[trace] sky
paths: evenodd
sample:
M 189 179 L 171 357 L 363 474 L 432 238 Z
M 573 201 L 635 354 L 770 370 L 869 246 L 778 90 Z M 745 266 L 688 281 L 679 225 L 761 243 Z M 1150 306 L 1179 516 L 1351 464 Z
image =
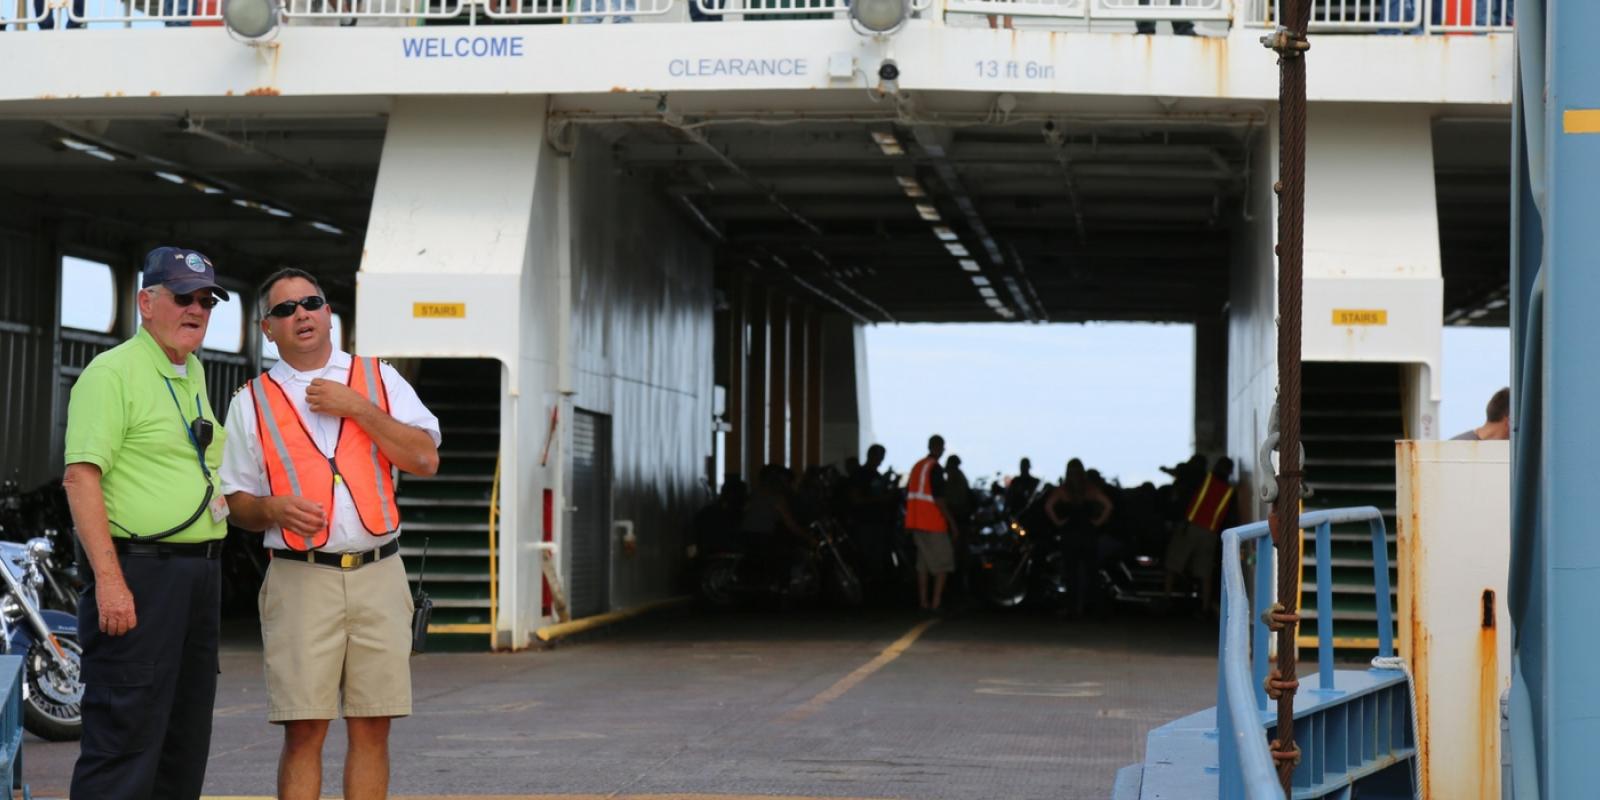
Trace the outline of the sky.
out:
M 1125 485 L 1165 481 L 1158 468 L 1184 459 L 1192 448 L 1193 386 L 1193 330 L 1189 325 L 1107 324 L 1081 325 L 917 325 L 875 326 L 866 331 L 871 407 L 870 437 L 888 448 L 888 463 L 904 474 L 925 452 L 926 438 L 937 431 L 947 439 L 947 452 L 960 455 L 969 478 L 996 473 L 1014 474 L 1020 456 L 1032 457 L 1035 473 L 1050 479 L 1061 474 L 1068 459 L 1075 456 Z M 1489 395 L 1509 382 L 1509 336 L 1506 329 L 1448 328 L 1443 331 L 1441 434 L 1446 437 L 1480 425 Z
M 1188 325 L 1110 324 L 1080 325 L 963 324 L 875 326 L 866 331 L 871 407 L 871 435 L 888 449 L 888 462 L 903 474 L 925 453 L 928 435 L 939 432 L 946 439 L 948 453 L 960 454 L 969 479 L 1001 472 L 1015 474 L 1020 457 L 1032 458 L 1035 474 L 1049 478 L 1059 476 L 1072 456 L 1129 486 L 1163 477 L 1157 467 L 1183 461 L 1191 447 L 1193 395 L 1193 327 Z

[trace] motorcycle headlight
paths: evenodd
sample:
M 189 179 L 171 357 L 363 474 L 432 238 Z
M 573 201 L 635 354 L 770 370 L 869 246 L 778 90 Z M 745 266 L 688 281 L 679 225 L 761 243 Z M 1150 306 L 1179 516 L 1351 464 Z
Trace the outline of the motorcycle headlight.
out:
M 42 537 L 35 537 L 27 541 L 26 546 L 26 551 L 29 558 L 37 562 L 43 562 L 53 554 L 54 550 L 53 545 L 49 539 Z

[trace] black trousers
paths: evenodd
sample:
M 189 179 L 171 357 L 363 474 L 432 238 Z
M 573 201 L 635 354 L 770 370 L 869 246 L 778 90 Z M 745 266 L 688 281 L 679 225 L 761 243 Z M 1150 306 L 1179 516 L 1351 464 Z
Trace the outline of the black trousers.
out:
M 79 619 L 85 689 L 82 707 L 84 726 L 80 754 L 73 773 L 70 797 L 74 800 L 194 800 L 200 796 L 208 757 L 219 662 L 220 561 L 191 556 L 120 555 L 119 562 L 134 599 L 137 625 L 121 637 L 100 632 L 95 585 L 89 584 L 80 603 Z

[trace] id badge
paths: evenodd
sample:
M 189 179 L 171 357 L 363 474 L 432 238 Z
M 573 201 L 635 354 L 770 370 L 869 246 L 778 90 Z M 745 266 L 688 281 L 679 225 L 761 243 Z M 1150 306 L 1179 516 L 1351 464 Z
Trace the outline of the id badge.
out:
M 229 515 L 229 508 L 224 496 L 218 495 L 210 502 L 209 507 L 211 517 L 214 523 L 222 523 Z

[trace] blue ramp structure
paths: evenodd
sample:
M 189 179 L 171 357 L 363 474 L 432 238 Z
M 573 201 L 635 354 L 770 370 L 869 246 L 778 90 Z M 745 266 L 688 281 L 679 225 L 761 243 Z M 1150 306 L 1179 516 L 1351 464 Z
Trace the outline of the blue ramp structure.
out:
M 1145 761 L 1122 770 L 1113 789 L 1112 800 L 1284 800 L 1268 746 L 1276 725 L 1276 710 L 1266 693 L 1269 630 L 1259 617 L 1275 599 L 1274 550 L 1266 521 L 1225 530 L 1222 537 L 1223 601 L 1220 623 L 1218 705 L 1167 724 L 1149 733 Z M 1302 756 L 1293 776 L 1292 800 L 1359 797 L 1369 800 L 1413 798 L 1417 750 L 1412 686 L 1400 660 L 1395 658 L 1390 612 L 1385 603 L 1378 613 L 1379 656 L 1370 670 L 1334 670 L 1331 626 L 1321 626 L 1318 673 L 1302 677 L 1294 703 L 1297 737 Z M 1312 511 L 1300 516 L 1300 528 L 1315 531 L 1318 571 L 1331 570 L 1332 526 L 1365 521 L 1371 533 L 1376 598 L 1388 598 L 1389 575 L 1386 531 L 1381 511 L 1372 507 Z M 1241 559 L 1243 543 L 1254 543 L 1254 609 L 1246 591 Z M 1320 614 L 1332 606 L 1331 580 L 1319 574 L 1316 602 Z

